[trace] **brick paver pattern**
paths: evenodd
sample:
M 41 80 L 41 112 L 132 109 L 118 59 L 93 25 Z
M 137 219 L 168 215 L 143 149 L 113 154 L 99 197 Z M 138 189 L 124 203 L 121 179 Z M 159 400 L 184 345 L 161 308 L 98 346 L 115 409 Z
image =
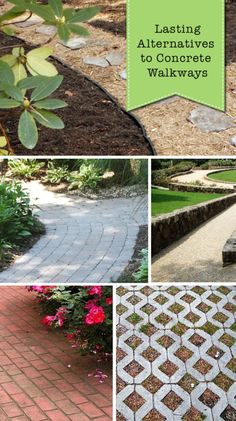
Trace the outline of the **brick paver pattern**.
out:
M 19 282 L 38 283 L 62 283 L 69 282 L 73 283 L 108 282 L 117 279 L 127 265 L 133 254 L 135 244 L 140 225 L 147 224 L 147 197 L 122 198 L 101 200 L 91 200 L 76 196 L 69 196 L 48 191 L 44 186 L 37 181 L 23 184 L 29 192 L 32 204 L 36 205 L 35 212 L 46 227 L 46 234 L 25 254 L 16 260 L 12 266 L 0 274 L 0 282 L 10 282 L 15 283 Z
M 0 290 L 0 420 L 25 421 L 29 420 L 36 421 L 46 420 L 57 421 L 110 421 L 112 417 L 112 398 L 111 375 L 102 385 L 93 377 L 88 377 L 88 373 L 96 369 L 97 363 L 92 357 L 81 357 L 77 350 L 73 349 L 61 332 L 49 331 L 40 323 L 42 317 L 39 313 L 39 305 L 34 299 L 33 293 L 28 292 L 25 287 L 15 286 L 1 287 Z M 108 366 L 104 371 L 110 371 Z
M 118 421 L 183 421 L 236 421 L 236 325 L 235 321 L 236 303 L 236 287 L 228 286 L 200 287 L 136 286 L 127 288 L 123 287 L 117 287 L 117 334 L 118 338 L 117 357 L 117 399 Z

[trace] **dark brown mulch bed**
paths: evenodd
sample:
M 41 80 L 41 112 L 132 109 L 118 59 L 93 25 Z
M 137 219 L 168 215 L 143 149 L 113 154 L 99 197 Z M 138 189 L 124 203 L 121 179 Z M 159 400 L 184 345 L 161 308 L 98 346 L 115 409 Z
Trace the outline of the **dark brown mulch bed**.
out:
M 77 8 L 96 6 L 100 7 L 102 18 L 96 16 L 89 24 L 94 27 L 102 29 L 105 31 L 109 32 L 125 37 L 126 35 L 126 0 L 121 0 L 117 2 L 113 2 L 110 0 L 64 0 L 64 3 Z
M 68 107 L 62 110 L 58 110 L 57 114 L 62 117 L 66 127 L 64 130 L 52 130 L 39 126 L 40 132 L 39 142 L 35 149 L 31 150 L 26 150 L 19 142 L 17 136 L 17 120 L 19 111 L 13 110 L 4 110 L 0 111 L 0 121 L 7 128 L 13 149 L 16 155 L 148 155 L 152 154 L 152 150 L 143 133 L 141 126 L 131 116 L 126 113 L 115 103 L 111 100 L 109 96 L 91 81 L 81 74 L 67 67 L 60 63 L 55 59 L 53 61 L 57 68 L 59 73 L 65 76 L 61 86 L 55 94 L 56 97 L 67 101 Z M 10 46 L 3 53 L 8 53 L 12 45 L 18 43 L 25 46 L 26 50 L 30 48 L 24 42 L 0 33 L 0 46 Z
M 128 265 L 118 279 L 117 282 L 120 283 L 134 282 L 133 274 L 138 271 L 140 265 L 141 259 L 141 253 L 142 249 L 147 249 L 148 247 L 148 229 L 147 225 L 144 225 L 140 226 L 139 231 L 137 238 L 133 255 L 131 260 Z

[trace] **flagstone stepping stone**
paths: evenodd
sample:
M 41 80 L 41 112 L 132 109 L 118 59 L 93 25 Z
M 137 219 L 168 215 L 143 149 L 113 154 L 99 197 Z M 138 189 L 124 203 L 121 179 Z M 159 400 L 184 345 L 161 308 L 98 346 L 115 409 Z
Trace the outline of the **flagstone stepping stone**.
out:
M 122 53 L 113 51 L 106 56 L 106 60 L 108 61 L 110 65 L 114 66 L 118 66 L 122 64 L 124 61 L 124 55 Z
M 43 25 L 37 28 L 36 29 L 36 33 L 39 33 L 45 35 L 51 36 L 55 34 L 56 32 L 56 28 L 54 26 L 48 25 Z
M 90 56 L 91 57 L 85 57 L 83 60 L 85 64 L 97 66 L 102 67 L 104 68 L 109 66 L 109 64 L 107 60 L 103 58 L 98 57 L 94 57 Z
M 231 145 L 236 147 L 236 135 L 232 137 L 229 141 Z
M 126 80 L 127 78 L 127 72 L 125 68 L 121 73 L 120 71 L 120 75 L 122 79 Z
M 60 44 L 64 45 L 64 46 L 73 50 L 79 49 L 84 47 L 88 44 L 88 40 L 86 38 L 82 37 L 73 37 L 66 43 L 62 41 L 60 41 Z
M 15 26 L 19 27 L 24 28 L 36 25 L 43 22 L 43 19 L 39 17 L 35 16 L 33 16 L 24 22 L 22 21 L 23 22 L 14 23 L 14 20 L 13 22 Z
M 200 106 L 192 111 L 189 116 L 188 120 L 202 131 L 207 133 L 210 132 L 220 132 L 236 126 L 233 119 L 229 116 L 222 112 L 204 106 Z
M 92 39 L 88 39 L 88 43 L 89 45 L 98 46 L 110 46 L 111 44 L 111 43 L 105 40 L 99 39 L 96 40 L 91 38 Z

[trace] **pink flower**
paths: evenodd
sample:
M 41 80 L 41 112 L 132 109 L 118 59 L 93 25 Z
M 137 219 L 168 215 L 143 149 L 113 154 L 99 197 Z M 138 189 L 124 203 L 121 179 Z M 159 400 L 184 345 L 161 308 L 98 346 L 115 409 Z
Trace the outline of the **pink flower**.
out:
M 107 297 L 105 301 L 107 305 L 111 305 L 113 301 L 112 298 L 113 297 L 108 297 L 108 299 Z
M 100 286 L 94 286 L 88 289 L 88 294 L 91 295 L 101 295 L 102 293 L 102 287 Z
M 85 308 L 85 309 L 89 310 L 97 304 L 97 300 L 95 299 L 91 299 L 93 300 L 90 300 L 86 303 Z
M 57 318 L 58 324 L 61 328 L 64 324 L 65 320 L 64 314 L 65 315 L 67 313 L 67 309 L 62 307 L 60 307 L 57 311 L 55 316 L 56 320 Z
M 56 286 L 32 286 L 32 290 L 38 293 L 46 294 L 51 293 L 54 288 L 56 288 Z
M 75 339 L 75 334 L 73 333 L 67 333 L 67 335 L 66 336 L 69 341 L 71 341 Z
M 51 326 L 51 325 L 55 320 L 55 316 L 49 315 L 48 315 L 44 317 L 41 322 L 46 326 Z
M 105 319 L 105 315 L 103 307 L 99 306 L 93 306 L 88 313 L 85 318 L 85 323 L 88 325 L 98 324 L 103 322 Z

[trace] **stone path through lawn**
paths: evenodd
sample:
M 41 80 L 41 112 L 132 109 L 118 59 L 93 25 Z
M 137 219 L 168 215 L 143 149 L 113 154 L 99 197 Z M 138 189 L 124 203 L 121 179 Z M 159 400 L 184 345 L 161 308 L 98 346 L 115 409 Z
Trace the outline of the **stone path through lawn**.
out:
M 117 421 L 234 421 L 236 417 L 236 404 L 235 400 L 236 388 L 236 332 L 235 327 L 236 287 L 187 287 L 165 286 L 159 287 L 137 286 L 127 288 L 121 287 L 117 288 L 117 332 L 118 336 L 117 363 L 118 382 L 117 389 L 117 408 L 118 412 Z
M 236 226 L 236 221 L 235 217 L 236 211 L 236 205 L 234 205 L 191 232 L 160 252 L 158 255 L 154 256 L 152 266 L 152 280 L 156 282 L 220 282 L 235 281 L 236 264 L 222 268 L 222 250 L 225 243 L 235 230 Z
M 0 417 L 1 421 L 25 421 L 29 420 L 36 421 L 46 420 L 59 421 L 112 421 L 112 398 L 111 375 L 102 385 L 96 379 L 87 375 L 97 368 L 97 362 L 89 357 L 81 357 L 78 352 L 72 348 L 61 332 L 49 331 L 40 323 L 39 305 L 34 299 L 34 294 L 29 292 L 23 287 L 2 287 L 0 291 Z M 106 367 L 105 372 L 111 371 Z
M 91 200 L 75 196 L 69 196 L 48 191 L 44 186 L 37 181 L 23 184 L 25 188 L 29 191 L 32 203 L 37 206 L 35 212 L 46 226 L 46 234 L 25 254 L 16 260 L 12 266 L 0 274 L 0 282 L 11 282 L 50 283 L 109 282 L 117 279 L 132 257 L 136 240 L 140 225 L 147 224 L 147 196 L 140 197 L 108 199 L 104 200 Z

